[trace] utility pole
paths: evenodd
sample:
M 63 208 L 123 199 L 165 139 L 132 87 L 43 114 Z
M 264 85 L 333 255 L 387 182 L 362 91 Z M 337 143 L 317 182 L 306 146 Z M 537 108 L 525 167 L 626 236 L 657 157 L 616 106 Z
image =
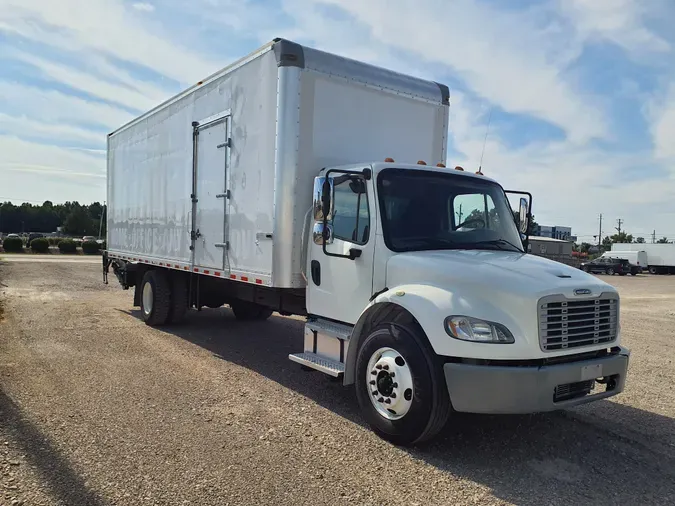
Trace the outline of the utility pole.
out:
M 621 226 L 624 220 L 620 219 L 617 219 L 618 227 L 615 227 L 615 228 L 620 236 L 621 233 Z
M 654 229 L 652 236 L 652 243 L 653 245 L 656 241 L 656 233 Z
M 598 253 L 601 253 L 602 235 L 602 212 L 599 217 L 599 225 L 598 244 Z

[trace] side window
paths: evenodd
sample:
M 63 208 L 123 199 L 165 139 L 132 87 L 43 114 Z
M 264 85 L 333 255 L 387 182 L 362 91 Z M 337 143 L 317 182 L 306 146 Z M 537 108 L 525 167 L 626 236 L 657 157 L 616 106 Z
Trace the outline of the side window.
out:
M 368 243 L 370 221 L 367 195 L 365 181 L 361 179 L 355 179 L 336 177 L 334 181 L 334 202 L 333 235 L 336 239 L 340 239 L 357 244 L 364 244 Z
M 455 196 L 450 207 L 451 217 L 451 221 L 454 225 L 453 229 L 463 231 L 475 229 L 482 229 L 486 228 L 494 230 L 500 230 L 499 217 L 491 196 L 481 193 L 463 194 Z

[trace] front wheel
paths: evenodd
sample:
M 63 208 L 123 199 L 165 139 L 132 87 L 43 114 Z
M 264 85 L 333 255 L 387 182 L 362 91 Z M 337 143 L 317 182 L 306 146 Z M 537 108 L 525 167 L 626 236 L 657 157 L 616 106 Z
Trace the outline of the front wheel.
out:
M 614 275 L 614 270 L 613 268 L 609 268 L 606 270 L 606 274 L 612 276 L 610 275 Z
M 358 352 L 356 364 L 356 394 L 362 413 L 374 432 L 384 439 L 395 444 L 408 445 L 431 439 L 443 428 L 450 412 L 450 402 L 441 366 L 431 350 L 425 348 L 425 337 L 420 329 L 391 324 L 384 324 L 375 328 L 362 343 Z

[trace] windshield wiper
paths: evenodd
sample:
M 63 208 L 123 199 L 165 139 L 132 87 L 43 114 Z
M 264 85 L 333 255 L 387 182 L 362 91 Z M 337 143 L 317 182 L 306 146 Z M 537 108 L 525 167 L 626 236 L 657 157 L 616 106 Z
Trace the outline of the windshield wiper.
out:
M 492 245 L 498 247 L 498 249 L 506 251 L 511 251 L 511 248 L 521 253 L 524 253 L 524 250 L 516 245 L 505 239 L 501 238 L 494 240 L 490 240 L 478 241 L 472 244 L 477 246 L 482 245 Z M 504 246 L 509 246 L 509 248 L 504 248 Z

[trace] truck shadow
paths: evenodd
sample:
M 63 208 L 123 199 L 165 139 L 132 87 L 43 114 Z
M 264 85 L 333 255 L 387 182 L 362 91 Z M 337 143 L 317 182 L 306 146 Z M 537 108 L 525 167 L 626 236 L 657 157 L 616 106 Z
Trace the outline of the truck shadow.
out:
M 502 416 L 455 415 L 437 439 L 425 445 L 405 449 L 410 455 L 454 476 L 485 485 L 499 498 L 516 504 L 531 505 L 578 502 L 581 496 L 588 497 L 588 504 L 670 504 L 675 490 L 675 419 L 609 401 L 600 401 L 591 405 L 571 411 L 538 415 Z M 264 322 L 238 322 L 228 309 L 190 312 L 185 325 L 166 327 L 162 330 L 210 351 L 215 357 L 249 369 L 314 401 L 329 410 L 359 425 L 364 425 L 351 387 L 347 388 L 318 372 L 302 372 L 298 366 L 288 360 L 288 354 L 302 350 L 303 324 L 301 320 L 274 316 Z M 140 311 L 131 311 L 133 315 L 140 318 Z
M 26 462 L 18 462 L 23 465 L 30 464 L 48 488 L 54 499 L 60 504 L 75 505 L 102 506 L 109 504 L 87 486 L 83 478 L 73 469 L 68 461 L 42 432 L 39 428 L 24 416 L 20 407 L 0 388 L 0 423 L 6 426 L 11 439 L 25 456 Z M 10 503 L 2 503 L 2 492 L 0 492 L 0 503 L 5 504 Z

